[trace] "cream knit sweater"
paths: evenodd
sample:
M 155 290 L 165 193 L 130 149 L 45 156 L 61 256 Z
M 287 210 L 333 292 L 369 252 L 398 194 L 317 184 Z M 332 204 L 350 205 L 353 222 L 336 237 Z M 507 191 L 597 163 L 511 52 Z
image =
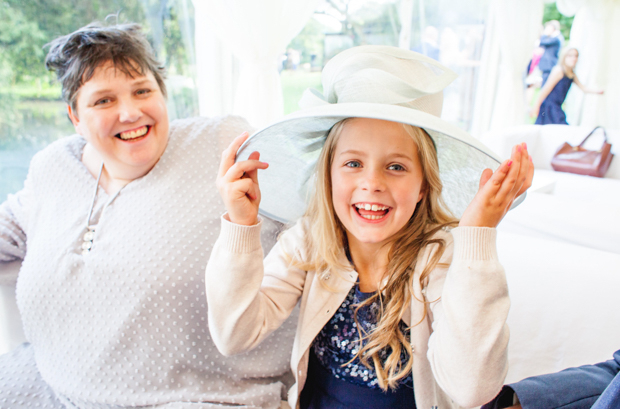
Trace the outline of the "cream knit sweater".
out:
M 411 343 L 414 356 L 413 373 L 415 401 L 418 409 L 472 407 L 486 403 L 500 391 L 507 371 L 507 348 L 509 333 L 506 323 L 509 306 L 507 285 L 503 269 L 498 260 L 495 245 L 496 230 L 488 228 L 459 228 L 437 234 L 448 245 L 440 261 L 449 267 L 437 267 L 431 274 L 425 290 L 420 287 L 419 275 L 435 250 L 435 245 L 427 246 L 415 267 L 411 315 L 403 318 L 407 324 L 418 323 L 411 330 Z M 324 275 L 292 267 L 288 256 L 293 255 L 307 261 L 305 244 L 306 222 L 302 220 L 283 234 L 263 263 L 263 252 L 259 238 L 261 226 L 239 226 L 222 218 L 222 228 L 206 269 L 206 290 L 209 307 L 209 327 L 215 343 L 224 354 L 233 355 L 264 346 L 263 340 L 283 323 L 300 301 L 300 311 L 291 364 L 297 382 L 289 392 L 289 404 L 295 407 L 306 378 L 309 349 L 315 337 L 336 311 L 357 279 L 356 271 L 334 271 Z M 422 300 L 426 300 L 431 308 L 425 316 Z

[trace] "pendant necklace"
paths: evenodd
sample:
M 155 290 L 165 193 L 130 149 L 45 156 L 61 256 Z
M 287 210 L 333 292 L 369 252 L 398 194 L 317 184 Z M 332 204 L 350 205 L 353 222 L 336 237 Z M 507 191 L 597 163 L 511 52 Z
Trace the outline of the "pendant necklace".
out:
M 87 255 L 90 251 L 93 245 L 94 236 L 95 230 L 96 225 L 90 225 L 90 221 L 94 207 L 99 186 L 99 184 L 102 174 L 104 163 L 102 162 L 96 184 L 95 190 L 93 196 L 92 201 L 88 215 L 86 221 L 86 228 L 87 230 L 83 237 L 83 241 L 81 245 L 82 255 Z

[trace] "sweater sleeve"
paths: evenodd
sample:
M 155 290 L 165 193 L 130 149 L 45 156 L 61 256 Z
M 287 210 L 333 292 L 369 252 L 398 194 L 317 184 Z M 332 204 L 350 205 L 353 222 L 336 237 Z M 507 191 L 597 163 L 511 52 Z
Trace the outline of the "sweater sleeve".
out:
M 506 320 L 510 304 L 504 271 L 498 260 L 495 243 L 496 230 L 491 228 L 459 227 L 452 230 L 453 243 L 449 242 L 440 262 L 450 265 L 448 269 L 439 267 L 431 273 L 426 291 L 426 297 L 430 304 L 433 321 L 427 356 L 438 385 L 461 407 L 475 407 L 489 401 L 500 391 L 507 372 L 507 349 L 509 334 Z
M 0 285 L 13 285 L 16 281 L 18 272 L 21 266 L 21 261 L 25 258 L 27 247 L 27 228 L 29 216 L 33 199 L 32 178 L 32 165 L 31 170 L 25 182 L 24 188 L 15 194 L 9 195 L 6 201 L 0 205 Z
M 254 226 L 241 226 L 230 222 L 222 217 L 222 228 L 207 265 L 205 278 L 208 307 L 208 325 L 214 342 L 221 353 L 228 356 L 251 350 L 281 325 L 292 312 L 302 294 L 306 276 L 306 272 L 292 266 L 290 262 L 292 256 L 299 254 L 294 243 L 301 243 L 303 236 L 301 222 L 283 234 L 264 261 L 260 237 L 261 222 Z

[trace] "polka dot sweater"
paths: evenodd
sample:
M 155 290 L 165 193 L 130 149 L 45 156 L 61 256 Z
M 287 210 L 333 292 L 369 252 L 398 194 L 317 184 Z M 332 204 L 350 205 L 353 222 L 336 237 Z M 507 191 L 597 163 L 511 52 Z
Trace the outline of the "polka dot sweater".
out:
M 282 378 L 288 376 L 295 317 L 253 352 L 226 358 L 219 353 L 209 336 L 204 277 L 205 266 L 220 229 L 219 217 L 225 210 L 215 186 L 220 154 L 233 138 L 250 127 L 239 117 L 215 118 L 192 118 L 171 123 L 169 142 L 165 152 L 154 168 L 145 176 L 131 182 L 112 198 L 99 188 L 91 219 L 97 226 L 91 252 L 83 256 L 81 246 L 96 181 L 80 161 L 85 140 L 76 135 L 56 142 L 35 156 L 24 189 L 0 206 L 0 281 L 17 259 L 23 259 L 17 282 L 17 300 L 32 352 L 0 356 L 0 406 L 21 383 L 41 379 L 64 404 L 85 408 L 144 406 L 211 408 L 220 403 L 253 407 L 279 407 L 283 389 Z M 8 373 L 18 359 L 35 361 L 39 373 L 17 380 L 16 372 Z M 273 222 L 262 237 L 263 244 L 269 248 L 273 245 L 278 227 Z

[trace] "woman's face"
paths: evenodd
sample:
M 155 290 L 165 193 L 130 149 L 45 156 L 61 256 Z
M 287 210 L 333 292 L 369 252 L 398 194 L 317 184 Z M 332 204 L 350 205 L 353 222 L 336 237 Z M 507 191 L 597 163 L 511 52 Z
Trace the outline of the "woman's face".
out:
M 131 179 L 146 174 L 157 162 L 167 146 L 169 126 L 165 99 L 152 73 L 148 72 L 142 76 L 135 74 L 133 79 L 109 62 L 96 68 L 93 77 L 82 85 L 78 91 L 75 113 L 69 107 L 69 113 L 77 132 L 102 155 L 106 168 L 113 169 L 117 175 Z
M 567 52 L 567 53 L 565 57 L 565 65 L 571 68 L 575 68 L 576 65 L 578 60 L 578 55 L 579 57 L 577 50 L 573 49 L 572 49 Z
M 332 197 L 335 213 L 346 229 L 348 240 L 351 245 L 354 241 L 361 243 L 383 245 L 405 226 L 413 214 L 417 204 L 422 198 L 423 172 L 418 156 L 417 147 L 413 139 L 399 123 L 374 119 L 356 118 L 349 121 L 344 125 L 334 151 L 331 168 L 332 190 Z

